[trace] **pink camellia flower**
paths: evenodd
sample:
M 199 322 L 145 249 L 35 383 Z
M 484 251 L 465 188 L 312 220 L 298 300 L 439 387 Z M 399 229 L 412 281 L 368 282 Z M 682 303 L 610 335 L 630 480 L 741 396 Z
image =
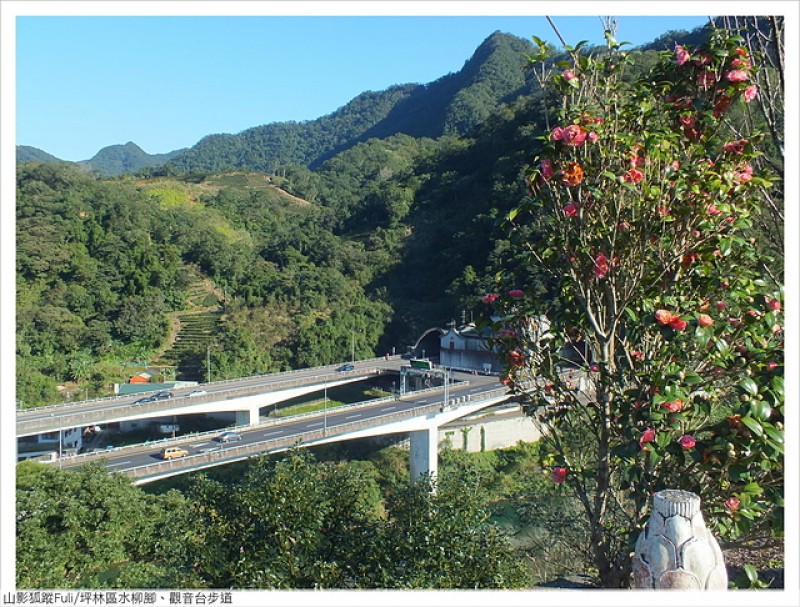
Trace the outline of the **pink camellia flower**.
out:
M 766 304 L 768 309 L 772 311 L 780 311 L 782 306 L 780 301 L 776 299 L 772 298 L 774 299 L 768 299 Z
M 590 367 L 590 371 L 596 373 L 600 371 L 600 369 L 599 365 L 595 364 L 591 364 Z
M 576 76 L 572 70 L 565 70 L 562 74 L 562 75 L 566 81 L 570 81 L 576 78 Z
M 555 141 L 559 141 L 563 139 L 564 134 L 564 130 L 563 127 L 555 127 L 551 133 L 551 140 Z
M 684 331 L 688 325 L 687 321 L 683 320 L 676 316 L 668 323 L 671 328 L 676 331 Z
M 554 174 L 553 162 L 549 159 L 543 159 L 540 164 L 540 171 L 543 179 L 546 181 L 550 180 Z
M 699 67 L 709 65 L 713 61 L 713 57 L 708 53 L 703 52 L 699 54 L 699 57 L 693 61 L 693 64 Z
M 571 202 L 564 206 L 562 210 L 563 214 L 567 217 L 574 217 L 578 215 L 578 206 L 574 203 Z
M 640 170 L 636 168 L 632 168 L 622 175 L 623 182 L 637 184 L 641 182 L 644 178 L 644 173 Z
M 740 499 L 734 496 L 728 498 L 724 503 L 725 508 L 732 512 L 736 512 L 739 508 L 741 503 Z
M 707 206 L 706 210 L 709 215 L 714 216 L 718 215 L 722 212 L 713 204 Z
M 723 301 L 717 301 L 715 305 L 718 311 L 723 311 L 727 308 L 727 304 Z
M 637 350 L 632 350 L 630 353 L 631 358 L 637 361 L 639 361 L 643 360 L 644 356 L 642 352 Z
M 688 450 L 694 448 L 696 444 L 696 440 L 693 436 L 686 434 L 681 437 L 678 441 L 683 450 Z
M 489 293 L 491 294 L 487 294 L 482 297 L 482 301 L 485 303 L 491 304 L 492 303 L 498 299 L 498 295 L 497 295 L 493 293 Z
M 758 93 L 758 87 L 755 85 L 751 85 L 746 88 L 743 92 L 743 97 L 746 103 L 749 103 L 757 97 Z
M 643 148 L 642 144 L 636 144 L 630 152 L 629 160 L 631 167 L 639 167 L 644 166 L 645 162 L 644 154 L 640 154 Z
M 714 321 L 712 317 L 706 314 L 700 314 L 698 317 L 698 325 L 702 327 L 707 327 L 712 325 Z
M 702 71 L 697 76 L 697 86 L 705 90 L 712 88 L 716 82 L 716 76 L 714 72 L 710 71 Z
M 593 131 L 588 133 L 587 138 L 590 142 L 591 143 L 596 143 L 599 139 L 599 135 L 595 132 Z
M 581 126 L 573 124 L 564 129 L 562 139 L 567 146 L 578 147 L 583 144 L 588 134 Z
M 767 370 L 771 372 L 775 370 L 779 365 L 776 362 L 772 361 L 768 361 L 766 364 Z
M 748 51 L 746 48 L 742 47 L 737 47 L 735 50 L 736 54 L 741 57 L 745 57 L 748 55 Z
M 644 449 L 644 444 L 655 441 L 656 437 L 655 430 L 651 428 L 647 428 L 643 433 L 639 440 L 640 449 Z
M 584 177 L 584 170 L 578 162 L 569 162 L 566 167 L 561 173 L 561 178 L 560 180 L 563 185 L 576 186 L 580 184 Z
M 606 277 L 606 276 L 610 270 L 610 260 L 605 254 L 601 253 L 595 257 L 595 261 L 593 271 L 595 275 L 598 279 L 602 279 Z
M 723 145 L 723 150 L 727 152 L 732 153 L 739 155 L 743 153 L 745 148 L 748 143 L 748 140 L 742 139 L 735 141 L 729 142 Z
M 745 162 L 744 164 L 740 164 L 733 172 L 726 173 L 726 176 L 731 179 L 735 183 L 746 183 L 753 178 L 753 167 L 749 164 Z
M 679 120 L 680 124 L 685 127 L 693 127 L 696 121 L 694 116 L 688 114 L 679 116 Z
M 656 321 L 663 325 L 668 325 L 676 316 L 671 311 L 660 309 L 655 312 L 655 317 Z
M 690 58 L 690 54 L 683 46 L 676 44 L 674 49 L 676 56 L 676 64 L 680 66 L 685 64 Z
M 675 401 L 665 402 L 661 403 L 661 406 L 667 409 L 671 413 L 675 413 L 679 412 L 683 409 L 684 401 L 680 399 L 673 400 Z
M 508 356 L 510 364 L 517 367 L 522 366 L 525 359 L 525 355 L 517 350 L 513 350 L 509 352 Z
M 729 82 L 744 82 L 749 80 L 749 76 L 747 72 L 743 70 L 732 70 L 724 73 L 724 78 Z
M 730 64 L 734 69 L 739 70 L 747 70 L 752 67 L 750 63 L 747 59 L 738 58 L 733 60 L 732 60 Z
M 567 474 L 567 470 L 562 467 L 554 467 L 551 472 L 551 480 L 556 483 L 562 483 L 565 481 Z
M 513 289 L 508 292 L 508 295 L 513 298 L 520 298 L 524 296 L 524 291 L 520 289 Z

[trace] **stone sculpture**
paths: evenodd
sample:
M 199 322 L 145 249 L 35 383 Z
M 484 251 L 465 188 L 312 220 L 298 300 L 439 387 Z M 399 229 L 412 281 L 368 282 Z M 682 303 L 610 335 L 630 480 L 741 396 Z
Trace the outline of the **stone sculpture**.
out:
M 717 541 L 706 526 L 700 508 L 700 498 L 695 494 L 685 491 L 668 489 L 656 493 L 653 497 L 653 510 L 644 530 L 637 540 L 632 565 L 635 589 L 727 590 L 728 580 L 722 552 Z

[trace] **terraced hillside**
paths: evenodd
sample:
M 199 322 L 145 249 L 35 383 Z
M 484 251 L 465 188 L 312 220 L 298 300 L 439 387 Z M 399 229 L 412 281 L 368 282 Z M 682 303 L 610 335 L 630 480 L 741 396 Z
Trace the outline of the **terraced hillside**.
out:
M 159 358 L 159 364 L 175 367 L 176 372 L 175 379 L 185 381 L 203 381 L 207 380 L 205 361 L 208 347 L 212 342 L 216 334 L 223 310 L 218 295 L 209 281 L 196 272 L 190 288 L 189 309 L 174 315 L 172 337 L 167 347 Z
M 163 359 L 171 361 L 176 367 L 176 379 L 186 381 L 206 381 L 205 361 L 207 350 L 217 330 L 221 315 L 221 309 L 212 311 L 189 312 L 176 317 L 180 323 L 180 328 L 171 348 L 164 353 Z

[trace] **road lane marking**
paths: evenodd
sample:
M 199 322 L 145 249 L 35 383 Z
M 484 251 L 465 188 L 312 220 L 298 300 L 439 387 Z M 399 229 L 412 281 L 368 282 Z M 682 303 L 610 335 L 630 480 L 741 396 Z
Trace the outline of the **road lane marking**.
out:
M 380 410 L 382 411 L 392 411 L 396 409 L 396 406 L 391 406 L 389 407 L 385 407 Z
M 119 466 L 129 464 L 131 463 L 130 459 L 129 461 L 120 462 L 116 462 L 107 464 L 107 466 Z
M 311 427 L 323 425 L 325 423 L 323 422 L 314 422 L 316 423 L 311 423 L 307 424 L 307 427 Z
M 267 436 L 275 434 L 278 434 L 283 432 L 283 430 L 273 430 L 275 431 L 267 432 L 266 432 L 261 435 L 265 437 Z
M 357 414 L 346 416 L 345 415 L 345 419 L 349 419 L 353 418 L 362 417 L 363 413 L 357 413 Z

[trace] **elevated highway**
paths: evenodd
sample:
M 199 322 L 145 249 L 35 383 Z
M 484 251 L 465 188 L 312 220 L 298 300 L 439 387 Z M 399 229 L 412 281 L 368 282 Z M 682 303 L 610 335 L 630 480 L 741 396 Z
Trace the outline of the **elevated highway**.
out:
M 164 416 L 227 411 L 248 412 L 239 419 L 244 423 L 257 423 L 259 409 L 301 395 L 361 380 L 387 372 L 397 371 L 407 362 L 398 357 L 354 361 L 353 370 L 337 371 L 339 364 L 209 383 L 200 386 L 205 394 L 189 396 L 196 388 L 174 390 L 174 398 L 147 403 L 137 403 L 146 393 L 69 403 L 17 411 L 16 427 L 17 437 L 56 432 L 65 429 Z
M 274 419 L 235 429 L 243 438 L 235 443 L 222 443 L 216 440 L 219 431 L 164 440 L 148 444 L 117 448 L 109 452 L 83 454 L 59 460 L 57 466 L 72 468 L 91 462 L 100 462 L 111 471 L 120 472 L 132 478 L 135 484 L 144 484 L 168 477 L 243 460 L 265 453 L 279 452 L 297 446 L 304 447 L 359 438 L 397 433 L 410 433 L 412 454 L 411 467 L 412 479 L 425 472 L 435 472 L 438 467 L 436 437 L 438 426 L 492 405 L 506 401 L 509 397 L 507 389 L 499 384 L 497 378 L 464 374 L 458 383 L 451 386 L 445 402 L 444 388 L 437 388 L 411 393 L 403 397 L 390 397 L 368 402 L 325 409 L 317 412 L 280 419 Z M 159 453 L 164 446 L 179 446 L 188 451 L 188 456 L 168 461 L 160 460 Z

